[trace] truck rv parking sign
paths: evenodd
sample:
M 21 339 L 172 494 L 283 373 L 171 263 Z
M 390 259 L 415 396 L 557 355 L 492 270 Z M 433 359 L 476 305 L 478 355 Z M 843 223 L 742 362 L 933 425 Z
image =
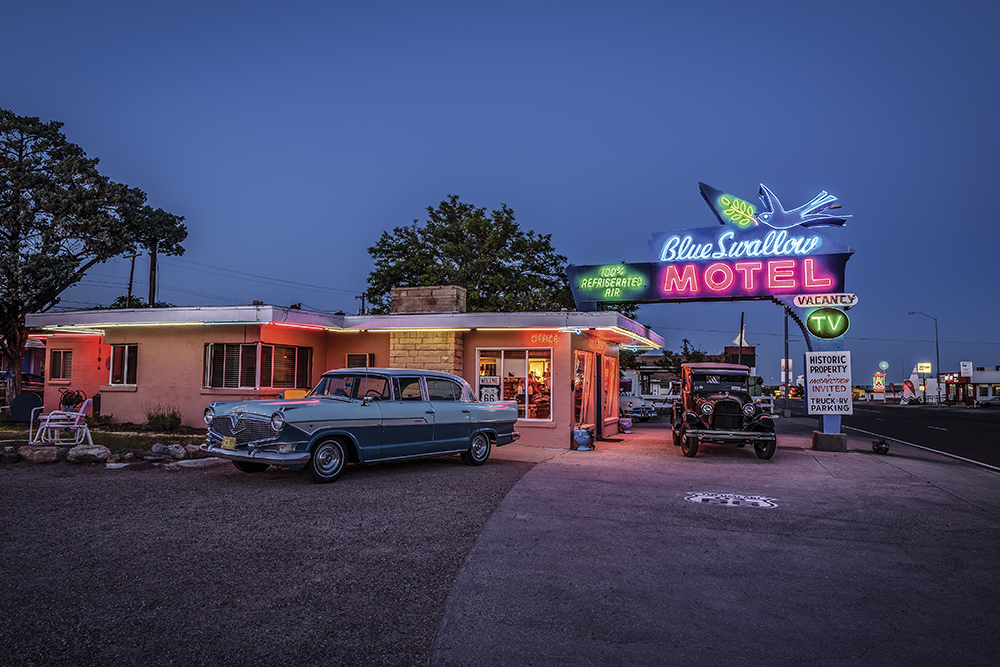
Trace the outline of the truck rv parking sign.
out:
M 849 351 L 819 351 L 806 353 L 806 398 L 808 414 L 827 415 L 853 415 L 853 406 L 851 383 L 851 360 Z

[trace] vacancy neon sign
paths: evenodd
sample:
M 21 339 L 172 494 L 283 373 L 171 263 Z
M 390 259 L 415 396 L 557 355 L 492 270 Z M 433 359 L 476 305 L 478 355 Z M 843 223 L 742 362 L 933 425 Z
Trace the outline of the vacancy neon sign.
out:
M 654 233 L 648 243 L 653 262 L 595 266 L 570 266 L 567 270 L 576 303 L 580 310 L 595 308 L 599 302 L 657 302 L 664 301 L 767 298 L 778 296 L 839 293 L 845 291 L 844 278 L 846 262 L 854 252 L 849 247 L 814 231 L 813 226 L 841 226 L 848 217 L 827 212 L 837 199 L 823 192 L 806 205 L 787 211 L 773 193 L 762 186 L 760 209 L 743 200 L 701 184 L 703 194 L 722 226 Z

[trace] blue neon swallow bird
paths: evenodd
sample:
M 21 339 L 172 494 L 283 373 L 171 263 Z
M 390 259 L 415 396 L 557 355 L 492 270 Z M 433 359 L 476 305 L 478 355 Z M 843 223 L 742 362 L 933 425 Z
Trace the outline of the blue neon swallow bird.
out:
M 835 226 L 843 226 L 850 215 L 838 215 L 827 212 L 831 209 L 840 208 L 840 204 L 834 204 L 838 199 L 834 196 L 822 191 L 810 201 L 800 207 L 787 211 L 783 207 L 775 194 L 762 183 L 758 194 L 764 208 L 754 216 L 757 221 L 776 229 L 786 229 L 800 225 L 804 227 Z

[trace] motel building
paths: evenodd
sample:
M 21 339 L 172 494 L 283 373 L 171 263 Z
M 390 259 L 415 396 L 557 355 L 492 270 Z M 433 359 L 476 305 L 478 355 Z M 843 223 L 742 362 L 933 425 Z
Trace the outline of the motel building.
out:
M 341 315 L 259 304 L 249 306 L 77 311 L 27 315 L 26 323 L 34 340 L 44 341 L 46 358 L 44 411 L 58 409 L 62 391 L 81 391 L 94 400 L 96 410 L 118 422 L 144 423 L 149 407 L 177 408 L 186 426 L 203 427 L 202 413 L 211 401 L 237 401 L 299 396 L 313 387 L 325 370 L 356 367 L 418 368 L 445 371 L 465 378 L 482 401 L 515 400 L 519 404 L 519 444 L 570 447 L 573 428 L 592 428 L 599 439 L 618 433 L 619 349 L 661 350 L 664 338 L 614 311 L 576 312 L 468 313 L 465 309 L 465 290 L 457 286 L 394 288 L 389 315 Z

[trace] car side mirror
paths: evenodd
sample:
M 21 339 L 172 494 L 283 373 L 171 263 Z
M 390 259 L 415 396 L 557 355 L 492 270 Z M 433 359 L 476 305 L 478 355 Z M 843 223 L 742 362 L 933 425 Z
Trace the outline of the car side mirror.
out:
M 373 401 L 373 397 L 369 396 L 366 396 L 362 398 L 362 403 L 365 407 L 366 406 L 370 405 Z

